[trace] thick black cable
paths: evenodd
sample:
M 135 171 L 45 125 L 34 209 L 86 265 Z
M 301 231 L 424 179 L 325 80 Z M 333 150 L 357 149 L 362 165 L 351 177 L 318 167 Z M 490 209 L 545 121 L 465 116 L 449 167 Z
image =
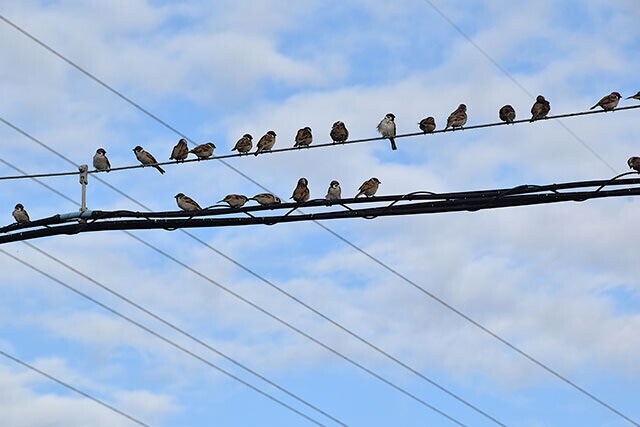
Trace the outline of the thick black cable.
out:
M 35 372 L 64 387 L 102 406 L 115 413 L 128 419 L 139 426 L 149 427 L 149 425 L 122 411 L 94 396 L 71 385 L 20 359 L 4 351 L 0 350 L 0 355 L 1 355 L 30 370 Z M 1 248 L 0 251 L 4 252 Z

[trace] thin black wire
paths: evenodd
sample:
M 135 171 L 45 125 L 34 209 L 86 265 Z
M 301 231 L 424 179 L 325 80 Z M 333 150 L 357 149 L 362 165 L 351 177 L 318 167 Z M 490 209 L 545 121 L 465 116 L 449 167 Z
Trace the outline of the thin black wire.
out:
M 199 344 L 262 380 L 312 409 L 329 418 L 333 421 L 343 426 L 348 425 L 336 418 L 274 382 L 217 349 L 183 329 L 177 326 L 146 308 L 137 303 L 75 268 L 69 264 L 28 242 L 21 242 L 41 254 L 57 263 L 123 301 L 162 323 L 175 331 Z
M 1 355 L 33 371 L 82 396 L 120 415 L 141 426 L 149 427 L 149 425 L 114 407 L 96 397 L 73 386 L 37 368 L 15 356 L 9 354 L 4 351 L 0 350 L 0 355 Z
M 224 286 L 209 277 L 177 259 L 166 252 L 131 233 L 127 231 L 123 231 L 128 236 L 157 252 L 163 256 L 186 269 L 201 278 L 249 305 L 297 333 L 301 335 L 370 375 L 409 397 L 460 426 L 465 425 L 422 399 L 371 370 L 345 355 L 332 348 L 275 315 L 267 311 L 261 307 Z M 33 180 L 48 188 L 48 186 L 35 177 Z M 192 234 L 180 229 L 191 237 L 196 238 Z M 63 195 L 68 200 L 75 204 L 78 203 Z M 139 204 L 145 208 L 141 203 L 136 201 Z M 17 169 L 13 166 L 9 164 L 12 168 Z M 119 191 L 114 187 L 115 191 Z
M 28 262 L 0 248 L 0 252 L 9 257 L 44 276 L 74 293 L 99 306 L 105 310 L 143 330 L 170 345 L 188 354 L 220 372 L 250 388 L 258 393 L 306 419 L 316 425 L 321 426 L 324 425 L 309 416 L 254 386 L 242 379 L 196 354 L 145 326 L 135 320 L 104 304 L 90 296 L 76 289 L 72 286 Z
M 12 22 L 0 14 L 0 19 L 75 68 L 110 91 L 165 127 L 193 144 L 197 143 L 192 140 L 172 126 L 90 73 Z M 381 266 L 385 269 L 421 291 L 447 308 L 452 308 L 418 285 L 366 251 L 320 222 L 313 221 L 319 226 L 346 244 Z M 640 427 L 640 425 L 634 422 L 609 405 L 594 396 L 540 362 L 485 328 L 479 328 L 497 338 L 506 345 L 520 353 L 535 363 L 592 399 Z M 224 165 L 265 191 L 271 191 L 260 183 L 224 160 L 217 159 Z M 491 60 L 496 63 L 460 29 L 443 14 L 438 12 L 465 37 Z M 577 139 L 615 173 L 614 169 L 575 134 L 571 132 Z M 426 0 L 435 10 L 440 11 L 430 1 Z M 470 322 L 478 326 L 482 326 L 478 323 Z M 457 314 L 461 314 L 457 310 L 453 310 Z M 472 319 L 461 317 L 468 321 Z M 497 63 L 498 68 L 502 69 Z M 508 76 L 514 81 L 513 77 Z

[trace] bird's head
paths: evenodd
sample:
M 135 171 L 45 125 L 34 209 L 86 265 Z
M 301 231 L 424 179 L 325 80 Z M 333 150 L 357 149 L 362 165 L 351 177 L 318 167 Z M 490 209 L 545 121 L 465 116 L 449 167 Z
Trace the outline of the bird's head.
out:
M 371 178 L 371 180 L 372 181 L 378 184 L 381 184 L 381 180 L 380 182 L 379 179 L 375 177 Z
M 106 151 L 102 148 L 100 148 L 96 150 L 97 155 L 98 154 L 105 155 L 106 153 Z
M 396 116 L 392 113 L 389 113 L 384 116 L 392 121 L 394 121 L 395 117 Z
M 545 102 L 546 100 L 544 96 L 540 95 L 539 94 L 536 98 L 536 102 Z
M 251 140 L 253 139 L 252 135 L 247 133 L 248 134 L 244 134 L 243 137 L 243 138 L 247 138 L 247 139 Z
M 185 195 L 183 193 L 179 193 L 175 195 L 174 198 L 179 199 L 184 197 Z
M 211 149 L 215 149 L 216 147 L 214 143 L 210 142 L 205 145 L 209 146 Z
M 344 127 L 344 123 L 341 121 L 336 121 L 333 125 L 332 127 L 335 128 L 340 127 Z
M 140 146 L 136 146 L 133 150 L 135 152 L 139 152 L 143 150 L 144 149 Z
M 303 178 L 300 178 L 298 182 L 298 186 L 307 186 L 308 184 L 308 180 L 306 178 L 302 177 Z
M 338 181 L 336 180 L 332 180 L 330 183 L 330 187 L 335 189 L 336 188 L 340 187 L 340 185 Z
M 266 133 L 274 137 L 277 136 L 275 132 L 271 130 Z
M 467 106 L 464 104 L 460 104 L 458 108 L 459 111 L 463 111 L 463 112 L 467 110 Z
M 622 96 L 619 92 L 615 91 L 610 94 L 614 96 L 618 99 L 621 99 L 622 97 Z
M 23 210 L 24 210 L 24 206 L 20 203 L 19 203 L 15 205 L 15 209 L 20 211 Z

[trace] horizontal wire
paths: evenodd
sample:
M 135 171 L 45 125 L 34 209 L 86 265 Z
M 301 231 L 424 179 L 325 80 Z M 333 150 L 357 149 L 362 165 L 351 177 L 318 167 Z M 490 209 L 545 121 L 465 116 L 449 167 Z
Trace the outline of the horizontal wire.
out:
M 305 147 L 294 147 L 271 149 L 273 150 L 260 152 L 259 155 L 274 154 L 285 152 L 307 150 L 328 147 L 333 147 L 352 144 L 376 141 L 382 141 L 388 139 L 383 137 L 372 137 L 345 141 L 345 142 L 313 144 Z M 500 126 L 506 126 L 511 124 L 530 123 L 530 119 L 514 120 L 512 123 L 498 122 L 467 126 L 460 129 L 440 129 L 429 133 L 419 132 L 400 134 L 396 136 L 395 139 L 420 136 L 425 136 L 448 132 L 456 132 Z M 155 165 L 163 166 L 232 158 L 241 157 L 249 157 L 254 153 L 241 154 L 237 153 L 210 157 L 205 159 L 194 158 L 181 161 L 173 161 L 159 162 Z M 29 178 L 43 178 L 79 175 L 80 171 L 70 171 L 68 172 L 44 173 L 28 175 L 6 176 L 0 177 L 0 180 L 13 180 Z M 604 110 L 593 110 L 549 116 L 535 121 L 551 120 L 579 116 L 605 113 L 610 112 Z M 111 168 L 107 171 L 89 170 L 89 174 L 116 172 L 126 170 L 153 167 L 153 166 L 139 164 Z M 640 105 L 621 107 L 612 110 L 611 112 L 638 109 Z M 2 117 L 0 117 L 1 122 L 19 132 L 19 129 L 14 126 L 8 121 Z

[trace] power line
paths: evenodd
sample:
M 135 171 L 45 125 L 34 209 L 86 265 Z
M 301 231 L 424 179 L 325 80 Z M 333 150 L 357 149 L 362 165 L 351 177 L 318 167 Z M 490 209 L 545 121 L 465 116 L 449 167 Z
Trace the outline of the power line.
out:
M 260 155 L 275 154 L 292 151 L 308 150 L 329 147 L 335 147 L 352 144 L 387 140 L 382 137 L 371 137 L 373 138 L 356 139 L 335 143 L 331 142 L 311 145 L 303 147 L 295 147 L 279 148 L 261 152 Z M 394 139 L 400 139 L 409 137 L 426 136 L 443 133 L 458 132 L 461 130 L 468 130 L 480 129 L 499 126 L 507 126 L 511 124 L 530 123 L 530 119 L 520 119 L 510 123 L 502 122 L 495 122 L 476 125 L 466 126 L 462 129 L 441 129 L 428 133 L 418 132 L 399 134 Z M 593 110 L 548 116 L 535 121 L 553 120 L 586 115 L 599 114 L 603 113 L 636 109 L 640 108 L 640 105 L 621 107 L 608 111 L 602 110 Z M 241 157 L 246 158 L 255 157 L 245 154 L 228 154 L 224 155 L 217 155 L 204 159 L 195 158 L 179 161 L 171 161 L 159 162 L 156 164 L 160 166 L 173 165 L 180 165 L 190 163 Z M 13 180 L 31 178 L 46 178 L 79 175 L 79 171 L 69 171 L 67 172 L 42 173 L 25 176 L 21 175 L 0 177 L 0 180 Z M 137 164 L 111 168 L 107 171 L 93 170 L 88 171 L 89 174 L 117 172 L 127 170 L 152 167 L 148 165 Z M 19 132 L 11 123 L 2 117 L 0 117 L 0 121 L 6 125 L 13 128 Z
M 27 267 L 35 271 L 83 298 L 99 306 L 105 310 L 143 330 L 166 343 L 184 352 L 206 364 L 221 373 L 239 382 L 258 393 L 306 419 L 316 425 L 323 426 L 323 424 L 284 402 L 263 391 L 237 376 L 218 366 L 163 336 L 133 319 L 123 314 L 109 306 L 78 290 L 72 286 L 28 262 L 0 248 L 0 252 Z
M 286 327 L 315 343 L 330 352 L 368 374 L 433 411 L 448 419 L 456 424 L 463 426 L 463 424 L 444 412 L 412 393 L 345 355 L 334 349 L 270 312 L 226 287 L 185 263 L 181 261 L 154 245 L 128 231 L 123 231 L 128 236 L 148 247 L 161 255 L 229 294 L 247 304 Z M 206 243 L 208 248 L 223 256 L 228 260 L 232 260 L 231 258 Z M 181 230 L 196 241 L 203 242 L 195 236 L 183 230 Z M 35 177 L 33 180 L 42 185 L 47 186 Z M 242 267 L 257 277 L 262 277 L 244 267 Z M 13 165 L 9 164 L 10 167 L 17 169 Z M 78 203 L 72 200 L 73 205 Z M 262 281 L 267 281 L 263 277 Z M 138 201 L 137 204 L 142 205 Z
M 119 415 L 124 417 L 137 424 L 145 427 L 149 427 L 148 425 L 134 417 L 124 412 L 96 397 L 73 386 L 22 360 L 4 351 L 0 350 L 0 355 L 1 355 L 17 363 L 30 370 L 35 372 L 80 395 L 98 404 Z M 0 251 L 6 254 L 7 253 L 0 249 Z
M 151 118 L 165 127 L 193 144 L 196 143 L 166 122 L 159 118 L 124 95 L 56 51 L 15 24 L 7 20 L 4 16 L 0 15 L 1 19 L 19 31 L 75 68 Z M 314 220 L 317 225 L 335 237 L 373 261 L 394 275 L 422 292 L 448 309 L 453 308 L 437 297 L 362 248 L 324 224 Z M 628 420 L 631 420 L 622 414 L 614 408 L 589 393 L 555 371 L 535 359 L 500 337 L 499 341 L 520 353 L 543 368 L 583 394 Z M 248 175 L 222 159 L 217 159 L 224 165 L 265 191 L 272 192 L 263 185 Z M 595 155 L 614 172 L 614 168 L 610 165 L 574 133 L 570 132 L 578 141 Z M 479 328 L 491 336 L 498 338 L 496 334 L 485 328 Z M 105 184 L 130 199 L 130 197 L 109 184 Z M 190 236 L 196 237 L 185 231 L 180 230 Z M 455 309 L 451 312 L 461 315 Z M 460 316 L 469 322 L 470 318 Z M 475 326 L 482 326 L 474 321 Z M 560 122 L 564 128 L 569 129 Z M 635 422 L 630 421 L 638 426 Z M 463 35 L 467 36 L 459 30 Z M 428 2 L 434 7 L 432 3 Z

